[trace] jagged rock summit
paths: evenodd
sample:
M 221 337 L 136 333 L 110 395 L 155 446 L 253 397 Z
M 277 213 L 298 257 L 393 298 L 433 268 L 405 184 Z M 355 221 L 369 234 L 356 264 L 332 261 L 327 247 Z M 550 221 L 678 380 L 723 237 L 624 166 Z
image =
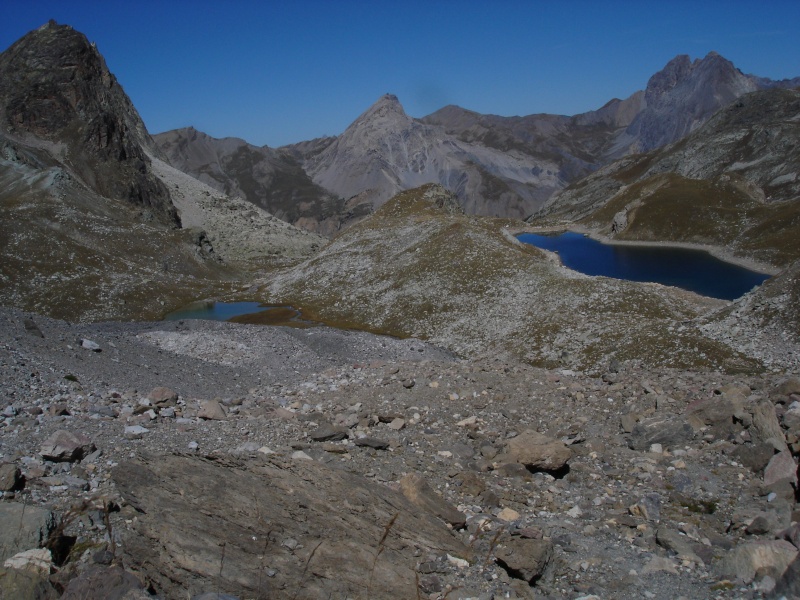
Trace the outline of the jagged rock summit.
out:
M 702 59 L 691 60 L 688 55 L 680 55 L 671 60 L 665 67 L 650 78 L 644 96 L 645 106 L 622 135 L 620 141 L 632 139 L 629 151 L 636 152 L 649 151 L 684 137 L 701 125 L 717 111 L 744 94 L 770 87 L 789 87 L 800 84 L 800 79 L 779 82 L 744 74 L 730 61 L 713 51 Z
M 32 136 L 55 144 L 54 152 L 87 187 L 104 196 L 129 201 L 150 210 L 160 219 L 179 225 L 178 218 L 167 189 L 150 171 L 149 153 L 159 153 L 132 103 L 107 66 L 98 50 L 86 37 L 69 26 L 50 22 L 27 34 L 0 55 L 0 135 L 5 134 L 7 145 L 30 142 Z

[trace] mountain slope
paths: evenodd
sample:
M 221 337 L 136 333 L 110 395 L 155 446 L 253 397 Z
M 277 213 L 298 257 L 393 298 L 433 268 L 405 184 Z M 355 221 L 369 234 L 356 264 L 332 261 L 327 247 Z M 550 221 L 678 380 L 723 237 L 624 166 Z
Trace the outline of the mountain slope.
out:
M 230 196 L 238 196 L 288 222 L 329 236 L 340 228 L 348 210 L 343 200 L 312 182 L 295 158 L 288 153 L 265 147 L 257 147 L 237 138 L 216 139 L 190 127 L 158 134 L 153 138 L 171 165 Z
M 575 222 L 595 232 L 621 240 L 670 241 L 714 245 L 741 256 L 782 267 L 800 258 L 800 245 L 796 233 L 800 217 L 800 91 L 774 88 L 742 96 L 686 138 L 669 146 L 645 154 L 622 159 L 577 182 L 550 199 L 533 221 Z
M 481 144 L 473 144 L 455 139 L 437 126 L 430 125 L 408 116 L 395 96 L 385 95 L 353 122 L 346 131 L 320 151 L 305 160 L 304 167 L 316 183 L 346 198 L 357 197 L 376 208 L 399 191 L 427 183 L 440 183 L 457 194 L 463 207 L 471 214 L 525 216 L 555 189 L 561 186 L 556 174 L 557 166 L 546 158 L 534 158 L 512 148 L 500 151 Z
M 729 369 L 754 368 L 757 362 L 711 339 L 690 323 L 693 319 L 724 303 L 662 286 L 583 276 L 559 266 L 543 252 L 517 241 L 505 228 L 509 221 L 466 216 L 458 210 L 457 198 L 439 186 L 430 185 L 400 193 L 372 215 L 344 232 L 315 256 L 260 284 L 265 300 L 301 306 L 305 314 L 335 323 L 425 339 L 466 356 L 512 356 L 537 365 L 603 372 L 611 359 L 640 361 L 646 365 Z
M 125 200 L 152 212 L 154 216 L 169 223 L 178 223 L 167 188 L 150 172 L 147 154 L 157 151 L 138 114 L 95 46 L 89 43 L 85 36 L 69 27 L 51 22 L 23 37 L 0 55 L 0 122 L 5 138 L 13 144 L 51 142 L 50 152 L 85 185 L 102 196 Z

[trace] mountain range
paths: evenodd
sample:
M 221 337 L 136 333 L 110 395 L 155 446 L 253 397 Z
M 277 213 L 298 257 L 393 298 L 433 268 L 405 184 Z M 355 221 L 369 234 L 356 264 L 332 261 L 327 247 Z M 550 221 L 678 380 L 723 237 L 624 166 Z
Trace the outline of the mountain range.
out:
M 800 78 L 780 82 L 742 73 L 729 61 L 713 51 L 703 58 L 692 61 L 685 55 L 678 56 L 650 78 L 645 89 L 623 100 L 613 99 L 597 110 L 573 116 L 538 114 L 514 118 L 480 114 L 452 105 L 419 120 L 407 115 L 395 95 L 383 95 L 339 136 L 317 139 L 277 149 L 249 147 L 240 140 L 216 140 L 188 129 L 163 133 L 155 138 L 174 166 L 225 191 L 241 194 L 244 198 L 295 223 L 331 235 L 332 224 L 344 225 L 369 213 L 398 192 L 427 183 L 439 183 L 456 194 L 462 207 L 470 214 L 524 218 L 535 212 L 556 192 L 618 158 L 667 145 L 697 129 L 717 111 L 739 97 L 755 90 L 799 87 Z M 286 196 L 278 197 L 282 181 L 294 182 L 305 194 L 304 213 L 285 210 Z

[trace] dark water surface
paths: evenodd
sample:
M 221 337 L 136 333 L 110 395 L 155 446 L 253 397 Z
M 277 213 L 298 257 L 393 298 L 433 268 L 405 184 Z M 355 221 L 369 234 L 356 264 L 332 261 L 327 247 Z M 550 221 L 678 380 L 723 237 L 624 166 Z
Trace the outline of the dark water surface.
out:
M 540 248 L 558 252 L 562 262 L 568 268 L 589 275 L 644 282 L 653 282 L 686 289 L 702 295 L 732 301 L 760 284 L 770 276 L 717 259 L 707 252 L 682 248 L 620 245 L 604 244 L 578 233 L 568 232 L 557 236 L 530 234 L 520 234 L 517 239 Z
M 257 302 L 224 302 L 198 301 L 166 315 L 163 320 L 174 320 L 195 319 L 228 321 L 240 323 L 270 325 L 278 325 L 300 327 L 310 327 L 317 323 L 303 319 L 300 311 L 290 306 L 275 306 L 267 305 Z

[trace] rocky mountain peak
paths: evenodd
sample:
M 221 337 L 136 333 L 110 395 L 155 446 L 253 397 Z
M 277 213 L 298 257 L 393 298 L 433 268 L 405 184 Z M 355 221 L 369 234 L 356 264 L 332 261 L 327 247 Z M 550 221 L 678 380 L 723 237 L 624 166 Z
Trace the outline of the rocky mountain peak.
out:
M 359 126 L 365 122 L 373 122 L 389 124 L 409 121 L 410 117 L 406 114 L 400 102 L 396 96 L 392 94 L 386 94 L 382 96 L 359 117 L 351 126 L 358 124 Z
M 167 189 L 149 171 L 149 154 L 161 156 L 132 103 L 108 68 L 98 49 L 81 33 L 68 26 L 51 22 L 27 34 L 0 55 L 0 130 L 22 144 L 30 136 L 60 144 L 65 148 L 65 165 L 89 187 L 104 196 L 133 202 L 151 209 L 159 217 L 175 223 L 177 217 Z

